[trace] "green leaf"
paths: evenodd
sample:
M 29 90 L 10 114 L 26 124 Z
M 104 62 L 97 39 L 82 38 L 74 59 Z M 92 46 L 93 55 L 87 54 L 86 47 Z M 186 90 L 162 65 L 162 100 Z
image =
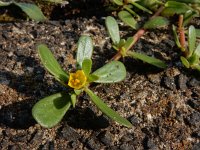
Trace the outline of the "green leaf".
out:
M 87 77 L 88 77 L 91 71 L 92 65 L 92 60 L 90 59 L 84 59 L 82 64 L 82 68 L 86 76 Z
M 173 35 L 174 33 L 175 42 L 179 49 L 180 47 L 181 49 L 181 45 L 178 37 L 177 32 L 176 26 L 172 25 Z
M 135 52 L 128 52 L 128 54 L 126 55 L 131 56 L 135 58 L 143 61 L 150 64 L 155 66 L 159 68 L 166 68 L 167 66 L 164 62 L 156 58 L 148 56 L 147 55 Z
M 140 0 L 136 3 L 138 3 L 143 6 L 152 10 L 156 11 L 160 5 L 164 5 L 163 4 L 161 0 Z
M 89 36 L 83 35 L 79 38 L 78 45 L 77 55 L 76 58 L 77 62 L 80 66 L 81 67 L 82 67 L 82 63 L 84 59 L 91 59 L 93 51 L 93 47 L 92 40 Z
M 106 16 L 105 24 L 106 22 L 106 27 L 108 31 L 109 35 L 111 38 L 114 44 L 117 45 L 118 44 L 120 40 L 119 29 L 117 22 L 113 17 L 109 16 L 107 18 Z
M 64 4 L 65 5 L 69 3 L 68 1 L 62 0 L 43 0 L 41 1 L 45 1 L 53 3 Z
M 190 68 L 190 64 L 186 58 L 182 56 L 180 58 L 182 63 L 186 68 Z
M 126 75 L 126 71 L 125 67 L 122 62 L 117 61 L 113 61 L 107 64 L 95 71 L 92 75 L 95 75 L 99 77 L 99 79 L 93 82 L 102 83 L 110 83 L 119 82 L 125 79 Z
M 200 45 L 199 43 L 196 49 L 195 48 L 194 54 L 200 57 Z
M 68 74 L 64 71 L 63 70 L 60 66 L 59 64 L 54 57 L 52 53 L 47 47 L 46 45 L 42 44 L 37 47 L 39 55 L 43 64 L 48 71 L 60 82 L 64 84 L 67 80 L 68 82 Z
M 139 18 L 140 20 L 140 17 L 137 13 L 132 10 L 132 7 L 134 6 L 130 5 L 125 5 L 123 6 L 124 10 L 125 10 L 130 13 L 130 14 Z
M 77 97 L 76 94 L 71 94 L 71 102 L 73 107 L 75 107 L 77 99 L 75 98 Z
M 74 89 L 74 93 L 77 95 L 80 95 L 83 90 L 81 89 L 76 90 L 78 89 Z
M 146 29 L 154 29 L 158 27 L 167 26 L 169 23 L 168 19 L 164 17 L 158 16 L 156 17 L 155 17 L 152 19 L 151 19 L 145 23 L 143 27 Z
M 197 65 L 193 66 L 193 68 L 199 71 L 200 71 L 200 65 Z
M 189 11 L 185 12 L 184 16 L 183 25 L 182 24 L 183 27 L 187 25 L 191 20 L 193 17 L 198 16 L 196 12 L 191 10 L 187 10 Z
M 190 62 L 190 66 L 192 66 L 198 64 L 199 64 L 199 56 L 194 54 L 189 58 L 188 59 L 189 64 Z
M 89 89 L 85 89 L 86 93 L 90 96 L 91 99 L 98 108 L 105 114 L 112 119 L 120 124 L 125 126 L 128 127 L 132 127 L 132 124 L 126 119 L 122 117 L 117 113 L 106 105 L 101 99 L 90 90 Z
M 45 21 L 46 19 L 46 18 L 43 14 L 39 7 L 34 4 L 24 3 L 19 3 L 15 2 L 12 4 L 14 4 L 21 8 L 22 10 L 23 11 L 32 19 L 36 21 Z
M 123 4 L 123 1 L 121 0 L 112 0 L 114 3 L 120 6 L 124 5 Z
M 200 1 L 198 0 L 174 0 L 178 2 L 189 3 L 200 3 Z
M 196 32 L 194 26 L 191 25 L 189 28 L 188 33 L 188 38 L 189 52 L 189 56 L 193 56 L 192 55 L 195 49 L 196 39 Z
M 139 9 L 150 14 L 152 14 L 152 11 L 151 11 L 143 6 L 133 1 L 136 1 L 134 0 L 129 0 L 129 4 L 130 3 Z
M 13 3 L 11 2 L 6 2 L 0 1 L 0 7 L 3 6 L 8 6 Z
M 137 29 L 138 27 L 138 25 L 136 21 L 129 12 L 125 11 L 120 11 L 118 14 L 119 18 L 126 24 L 133 28 L 133 29 Z
M 125 39 L 121 39 L 118 45 L 116 46 L 119 48 L 123 47 L 126 42 L 126 40 Z
M 167 1 L 169 2 L 165 3 L 165 8 L 162 12 L 162 15 L 167 16 L 172 16 L 176 14 L 185 14 L 185 12 L 187 12 L 189 10 L 194 10 L 186 4 L 184 3 L 173 1 Z
M 127 51 L 131 49 L 131 47 L 134 45 L 133 41 L 134 43 L 134 38 L 133 37 L 129 37 L 124 45 L 125 50 Z
M 99 77 L 93 74 L 92 74 L 88 76 L 88 80 L 89 82 L 93 82 L 99 79 Z
M 32 110 L 32 114 L 35 120 L 42 126 L 48 128 L 50 128 L 54 126 L 59 123 L 69 108 L 70 108 L 71 104 L 71 100 L 69 95 L 65 93 L 58 93 L 44 98 L 40 100 L 40 101 L 35 104 Z

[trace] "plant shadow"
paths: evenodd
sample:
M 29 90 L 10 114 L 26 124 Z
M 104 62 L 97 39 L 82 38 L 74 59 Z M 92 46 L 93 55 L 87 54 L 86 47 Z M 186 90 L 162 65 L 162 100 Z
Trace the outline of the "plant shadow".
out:
M 16 102 L 12 104 L 5 106 L 3 106 L 0 110 L 0 125 L 2 126 L 6 126 L 15 129 L 26 129 L 32 126 L 36 123 L 32 116 L 31 112 L 33 104 L 30 102 L 34 100 L 28 99 L 27 100 L 19 102 Z
M 37 101 L 49 95 L 59 92 L 63 91 L 68 92 L 68 89 L 67 89 L 61 85 L 54 79 L 52 83 L 48 83 L 48 81 L 45 77 L 45 71 L 35 59 L 31 57 L 21 56 L 20 60 L 22 64 L 26 67 L 32 67 L 33 69 L 31 73 L 25 71 L 24 74 L 19 75 L 12 72 L 9 72 L 5 70 L 0 70 L 0 83 L 5 85 L 12 89 L 16 90 L 19 96 L 26 97 L 21 101 L 15 99 L 11 99 L 11 104 L 7 105 L 2 105 L 0 108 L 0 126 L 4 126 L 15 129 L 27 129 L 31 126 L 35 125 L 37 123 L 32 116 L 32 108 Z M 75 128 L 91 129 L 106 128 L 109 124 L 108 120 L 103 116 L 97 116 L 91 109 L 87 108 L 80 108 L 78 105 L 77 107 L 68 111 L 63 120 L 68 122 L 66 123 Z M 56 108 L 62 108 L 62 104 L 66 103 L 65 101 L 59 102 L 55 101 Z
M 68 111 L 66 117 L 65 115 L 65 120 L 66 120 L 68 125 L 74 128 L 88 129 L 92 129 L 95 130 L 105 128 L 109 126 L 109 120 L 103 115 L 98 116 L 93 112 L 91 108 L 87 107 L 86 108 L 82 108 L 78 106 L 76 106 L 76 108 Z
M 63 6 L 63 7 L 59 5 L 55 7 L 54 8 L 51 13 L 50 18 L 52 20 L 65 20 L 66 18 L 69 19 L 75 19 L 79 17 L 90 18 L 94 16 L 95 16 L 98 18 L 105 16 L 106 16 L 107 13 L 104 4 L 105 6 L 105 1 L 101 0 L 77 0 L 75 1 L 70 1 L 69 4 Z M 92 6 L 94 7 L 91 7 Z

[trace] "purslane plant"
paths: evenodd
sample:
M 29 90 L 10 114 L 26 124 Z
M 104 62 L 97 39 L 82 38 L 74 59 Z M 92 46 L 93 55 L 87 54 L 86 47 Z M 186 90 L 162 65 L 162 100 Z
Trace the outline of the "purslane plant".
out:
M 135 52 L 130 50 L 134 44 L 135 44 L 136 40 L 134 37 L 130 37 L 126 40 L 124 39 L 120 39 L 119 28 L 119 27 L 116 21 L 113 17 L 109 16 L 108 16 L 105 21 L 107 29 L 113 43 L 113 48 L 117 50 L 117 54 L 111 59 L 116 60 L 117 60 L 121 57 L 127 57 L 127 56 L 135 58 L 143 61 L 160 68 L 166 68 L 166 64 L 162 61 L 156 58 L 148 56 L 144 54 Z M 155 28 L 155 27 L 164 25 L 168 24 L 168 20 L 162 17 L 156 17 L 145 23 L 143 28 L 146 29 Z M 143 31 L 145 30 L 140 30 Z
M 196 31 L 195 27 L 191 25 L 188 30 L 188 36 L 187 41 L 189 42 L 186 42 L 185 35 L 184 37 L 184 33 L 180 33 L 180 28 L 179 30 L 179 36 L 178 35 L 176 30 L 177 30 L 175 26 L 173 26 L 173 31 L 175 39 L 175 41 L 177 45 L 181 50 L 183 52 L 183 56 L 180 57 L 182 64 L 187 68 L 198 69 L 196 70 L 200 71 L 200 44 L 196 45 L 196 37 L 197 39 Z M 180 37 L 181 38 L 177 38 L 179 37 Z M 182 36 L 181 34 L 183 34 Z
M 38 46 L 38 51 L 42 62 L 45 67 L 55 78 L 57 80 L 65 87 L 70 89 L 70 92 L 63 91 L 44 98 L 35 104 L 32 110 L 32 114 L 35 119 L 41 126 L 49 128 L 54 126 L 59 123 L 66 113 L 71 106 L 75 107 L 76 103 L 77 97 L 80 93 L 85 92 L 88 94 L 94 104 L 106 115 L 120 124 L 130 128 L 132 125 L 128 120 L 122 117 L 117 113 L 106 105 L 100 98 L 89 89 L 89 85 L 93 82 L 98 83 L 113 83 L 122 81 L 126 76 L 126 71 L 124 66 L 121 62 L 117 61 L 113 61 L 107 64 L 102 67 L 91 73 L 92 67 L 92 61 L 91 59 L 93 50 L 92 39 L 88 36 L 81 36 L 78 42 L 78 47 L 76 59 L 77 63 L 77 71 L 73 73 L 69 73 L 64 71 L 60 66 L 47 46 L 43 44 Z
M 176 14 L 177 15 L 183 14 L 184 18 L 183 25 L 187 24 L 193 17 L 199 16 L 200 8 L 200 1 L 198 0 L 168 0 L 164 1 L 152 0 L 111 0 L 118 7 L 117 11 L 119 11 L 118 14 L 119 17 L 124 23 L 137 30 L 136 34 L 132 37 L 128 38 L 127 40 L 121 39 L 120 40 L 118 26 L 114 18 L 110 17 L 110 16 L 106 18 L 106 26 L 110 36 L 113 42 L 113 47 L 118 51 L 116 55 L 111 59 L 114 60 L 118 60 L 120 57 L 131 56 L 134 58 L 139 59 L 143 61 L 153 65 L 160 68 L 164 68 L 167 66 L 161 60 L 139 53 L 133 52 L 129 50 L 133 47 L 133 46 L 138 40 L 144 34 L 147 29 L 153 29 L 161 26 L 168 25 L 168 20 L 164 17 L 162 16 L 166 16 L 168 17 Z M 148 13 L 152 14 L 151 10 L 155 11 L 155 14 L 151 17 L 149 19 L 139 30 L 139 26 L 137 22 L 134 18 L 133 16 L 140 17 L 134 12 L 136 6 L 138 9 Z M 200 35 L 198 30 L 195 30 L 198 31 L 196 35 Z M 179 36 L 182 37 L 184 36 Z
M 117 9 L 115 10 L 121 10 L 118 13 L 118 17 L 126 24 L 130 26 L 130 27 L 134 29 L 138 29 L 139 27 L 138 23 L 137 22 L 134 17 L 138 17 L 136 18 L 140 19 L 140 15 L 136 13 L 135 9 L 137 9 L 141 10 L 150 14 L 152 14 L 152 11 L 147 8 L 143 4 L 142 2 L 141 4 L 141 0 L 111 0 L 111 2 L 115 5 L 113 6 Z M 159 0 L 158 2 L 160 3 Z M 155 3 L 155 0 L 154 1 Z

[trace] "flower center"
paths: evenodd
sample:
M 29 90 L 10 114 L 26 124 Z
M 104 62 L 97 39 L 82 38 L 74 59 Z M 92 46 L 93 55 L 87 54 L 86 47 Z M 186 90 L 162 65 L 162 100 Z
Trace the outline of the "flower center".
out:
M 74 73 L 70 73 L 70 75 L 68 83 L 69 86 L 75 89 L 79 89 L 85 86 L 87 78 L 86 77 L 83 71 L 84 70 L 79 70 Z

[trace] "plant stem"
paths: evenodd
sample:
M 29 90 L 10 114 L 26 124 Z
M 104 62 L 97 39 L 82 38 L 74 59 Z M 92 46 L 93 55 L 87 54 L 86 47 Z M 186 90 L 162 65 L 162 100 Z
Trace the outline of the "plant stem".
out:
M 121 50 L 120 48 L 117 53 L 109 60 L 109 62 L 114 60 L 118 60 L 122 57 Z
M 181 48 L 181 49 L 184 53 L 185 56 L 187 56 L 187 53 L 185 47 L 186 47 L 185 34 L 185 33 L 183 25 L 183 15 L 179 15 L 179 19 L 178 26 L 179 37 Z
M 126 49 L 126 54 L 134 45 L 144 34 L 146 30 L 144 28 L 140 28 L 133 37 L 133 40 L 129 47 Z M 164 7 L 165 6 L 161 6 L 155 13 L 152 17 L 149 18 L 149 20 L 153 19 L 155 17 L 159 16 L 162 11 L 163 11 Z M 119 50 L 117 54 L 113 56 L 114 57 L 110 60 L 118 60 L 122 57 L 121 50 Z

